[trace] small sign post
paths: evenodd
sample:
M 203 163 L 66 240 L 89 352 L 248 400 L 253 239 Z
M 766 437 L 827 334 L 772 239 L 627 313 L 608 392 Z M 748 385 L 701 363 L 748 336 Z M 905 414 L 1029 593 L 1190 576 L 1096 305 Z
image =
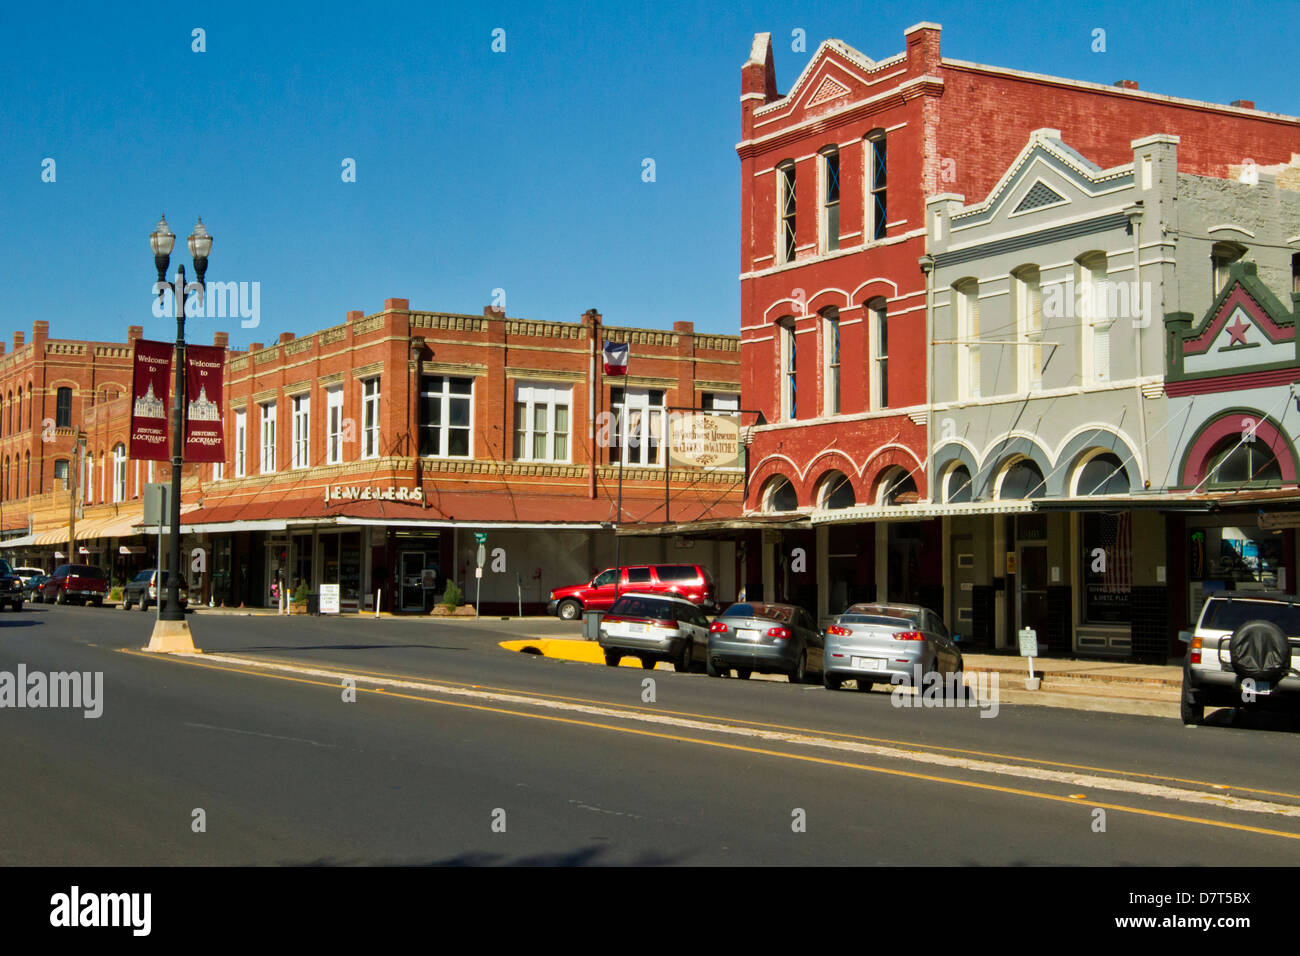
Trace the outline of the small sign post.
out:
M 1026 690 L 1038 690 L 1042 680 L 1034 675 L 1033 660 L 1039 653 L 1036 630 L 1029 628 L 1023 628 L 1018 632 L 1020 656 L 1028 657 L 1029 676 L 1026 682 Z
M 486 549 L 485 544 L 487 536 L 485 532 L 475 532 L 475 538 L 478 543 L 476 558 L 477 563 L 476 572 L 476 597 L 475 614 L 476 618 L 480 617 L 481 597 L 481 583 L 483 575 L 483 569 L 486 559 Z

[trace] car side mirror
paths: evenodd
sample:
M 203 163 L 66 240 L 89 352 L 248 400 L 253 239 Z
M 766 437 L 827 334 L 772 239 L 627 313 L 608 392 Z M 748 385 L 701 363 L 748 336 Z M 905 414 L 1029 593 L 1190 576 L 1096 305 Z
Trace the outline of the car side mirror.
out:
M 1183 643 L 1190 644 L 1193 636 L 1191 631 L 1183 630 L 1184 631 L 1179 631 L 1178 636 L 1179 641 Z

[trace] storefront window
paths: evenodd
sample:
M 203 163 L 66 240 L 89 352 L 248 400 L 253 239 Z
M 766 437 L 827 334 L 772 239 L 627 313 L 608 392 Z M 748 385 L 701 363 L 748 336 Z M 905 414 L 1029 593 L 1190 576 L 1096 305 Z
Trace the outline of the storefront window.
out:
M 1084 583 L 1083 596 L 1083 621 L 1089 624 L 1128 624 L 1131 618 L 1130 601 L 1132 582 L 1132 517 L 1130 513 L 1112 514 L 1087 513 L 1082 516 L 1082 534 L 1083 552 L 1081 556 Z
M 1191 529 L 1189 533 L 1189 579 L 1204 582 L 1204 590 L 1221 589 L 1231 584 L 1238 589 L 1257 587 L 1264 589 L 1282 588 L 1278 573 L 1283 567 L 1283 535 L 1255 527 L 1222 526 Z

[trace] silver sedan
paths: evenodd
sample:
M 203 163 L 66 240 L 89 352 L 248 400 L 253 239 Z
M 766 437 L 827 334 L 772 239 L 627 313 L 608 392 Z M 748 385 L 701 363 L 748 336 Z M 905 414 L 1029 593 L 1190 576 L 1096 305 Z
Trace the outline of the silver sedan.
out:
M 938 615 L 917 605 L 857 604 L 840 614 L 826 631 L 823 674 L 823 684 L 828 689 L 839 689 L 844 679 L 856 679 L 858 690 L 869 691 L 874 683 L 902 683 L 919 688 L 924 675 L 932 672 L 961 675 L 962 655 Z

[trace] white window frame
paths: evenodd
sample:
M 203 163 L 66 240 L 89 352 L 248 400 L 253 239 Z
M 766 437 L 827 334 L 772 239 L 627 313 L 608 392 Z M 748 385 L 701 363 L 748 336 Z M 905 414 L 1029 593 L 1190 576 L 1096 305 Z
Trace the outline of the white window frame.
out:
M 373 459 L 379 457 L 380 441 L 380 427 L 382 409 L 381 402 L 382 395 L 381 378 L 377 376 L 363 380 L 362 423 L 362 440 L 361 459 Z
M 981 398 L 980 358 L 978 341 L 980 333 L 979 285 L 977 280 L 971 279 L 959 283 L 953 287 L 953 297 L 955 301 L 957 350 L 957 397 L 960 402 Z
M 344 394 L 342 384 L 326 390 L 326 424 L 327 430 L 326 453 L 326 463 L 330 465 L 342 464 L 343 458 L 343 422 Z
M 889 168 L 888 147 L 885 130 L 874 130 L 864 138 L 864 192 L 866 204 L 864 219 L 864 241 L 868 243 L 883 241 L 887 237 L 888 203 L 888 176 Z M 885 185 L 879 186 L 876 182 L 876 154 L 878 149 L 883 154 L 885 177 Z M 876 193 L 884 193 L 884 217 L 876 216 Z
M 542 384 L 516 383 L 513 432 L 516 452 L 515 460 L 570 463 L 572 459 L 573 432 L 572 387 Z M 565 408 L 567 425 L 564 435 L 564 453 L 557 454 L 556 441 L 559 434 L 556 428 L 559 408 Z M 537 437 L 536 416 L 538 408 L 544 409 L 545 423 L 542 438 L 544 449 L 541 457 L 535 454 Z M 522 429 L 519 423 L 522 416 Z
M 85 456 L 85 464 L 84 469 L 86 504 L 93 504 L 93 485 L 94 469 L 93 454 L 88 452 Z
M 793 160 L 783 162 L 776 167 L 777 184 L 776 249 L 775 260 L 779 265 L 794 261 L 798 254 L 798 212 L 797 169 Z M 786 233 L 787 205 L 791 208 L 788 217 L 791 221 L 792 238 L 787 240 Z
M 842 165 L 838 148 L 831 146 L 820 152 L 818 161 L 819 173 L 819 219 L 820 249 L 823 254 L 840 249 L 839 234 L 840 225 L 842 186 Z M 830 168 L 832 158 L 837 163 L 837 181 L 839 188 L 833 201 L 829 195 L 831 181 Z M 832 211 L 834 211 L 835 224 L 831 223 Z
M 1028 265 L 1015 270 L 1012 274 L 1015 297 L 1017 340 L 1017 393 L 1023 393 L 1042 388 L 1042 308 L 1041 273 L 1037 266 Z
M 1107 315 L 1107 261 L 1104 253 L 1094 253 L 1080 257 L 1076 262 L 1076 282 L 1079 307 L 1078 314 L 1081 334 L 1080 361 L 1081 381 L 1086 385 L 1105 384 L 1111 380 L 1110 345 L 1110 330 L 1113 319 Z
M 610 407 L 617 423 L 618 456 L 624 458 L 624 464 L 638 467 L 663 468 L 667 446 L 666 391 L 661 389 L 623 388 L 621 400 L 615 400 L 615 393 L 611 394 Z M 661 400 L 657 403 L 651 403 L 651 392 L 661 392 Z M 656 461 L 646 460 L 653 454 Z
M 276 436 L 277 402 L 271 401 L 260 405 L 260 455 L 259 459 L 260 473 L 265 474 L 275 473 L 276 467 Z
M 126 453 L 125 446 L 120 443 L 113 448 L 113 502 L 118 503 L 126 500 L 127 485 L 126 464 Z
M 797 342 L 794 320 L 791 316 L 777 322 L 778 337 L 780 421 L 796 421 L 798 393 Z
M 842 345 L 842 330 L 839 310 L 831 308 L 822 314 L 823 342 L 823 380 L 824 386 L 823 407 L 825 415 L 839 415 L 843 412 Z
M 234 458 L 235 478 L 242 478 L 246 476 L 246 442 L 247 434 L 246 411 L 241 409 L 235 411 L 235 441 Z M 149 480 L 153 481 L 152 468 L 152 462 L 149 462 Z
M 292 469 L 304 469 L 310 467 L 310 394 L 299 394 L 291 397 L 292 431 Z
M 869 300 L 865 307 L 869 337 L 868 348 L 870 365 L 869 378 L 871 411 L 878 411 L 888 407 L 888 389 L 887 372 L 889 359 L 886 340 L 886 351 L 882 354 L 880 347 L 880 333 L 883 318 L 887 340 L 888 328 L 888 304 L 883 298 Z
M 421 457 L 428 458 L 465 460 L 474 458 L 475 409 L 474 404 L 476 379 L 472 376 L 440 374 L 436 375 L 420 375 L 419 380 L 419 400 L 422 407 L 426 397 L 432 396 L 441 406 L 438 428 L 439 437 L 438 448 L 449 449 L 453 427 L 450 422 L 450 409 L 452 400 L 466 400 L 470 412 L 467 426 L 454 426 L 454 431 L 465 431 L 467 435 L 467 452 L 463 454 L 451 454 L 445 451 L 435 454 L 426 454 Z M 454 379 L 469 380 L 471 389 L 468 393 L 452 392 L 451 386 Z M 425 390 L 425 380 L 432 379 L 441 379 L 441 390 L 436 392 Z M 431 427 L 421 421 L 418 426 L 420 436 Z M 417 454 L 419 450 L 419 443 L 417 438 Z

